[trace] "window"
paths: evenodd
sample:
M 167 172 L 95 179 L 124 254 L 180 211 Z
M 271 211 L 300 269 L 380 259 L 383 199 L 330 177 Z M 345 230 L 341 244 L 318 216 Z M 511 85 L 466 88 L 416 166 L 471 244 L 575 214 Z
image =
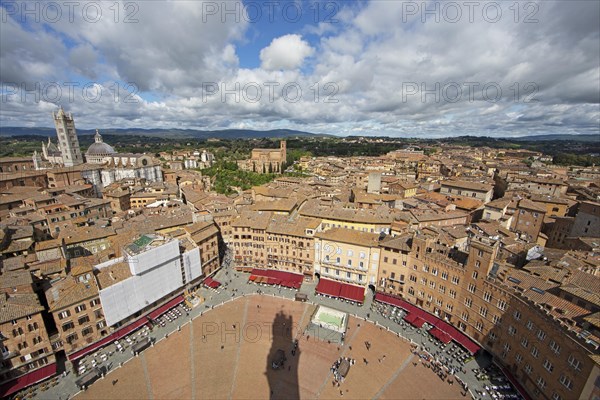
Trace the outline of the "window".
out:
M 574 355 L 570 355 L 568 359 L 568 361 L 569 365 L 577 371 L 580 371 L 581 369 L 581 362 L 577 359 L 576 359 Z
M 105 321 L 101 321 L 96 324 L 97 329 L 101 329 L 105 327 L 106 326 Z
M 523 337 L 521 341 L 521 345 L 525 348 L 529 347 L 528 346 L 528 339 L 525 337 Z
M 511 325 L 509 325 L 508 330 L 509 335 L 513 336 L 515 335 L 517 331 L 515 327 Z
M 569 377 L 563 374 L 563 375 L 560 376 L 559 382 L 569 390 L 572 390 L 573 384 Z
M 350 268 L 352 265 L 352 260 L 350 259 L 348 259 L 347 264 Z
M 551 373 L 553 372 L 553 368 L 554 368 L 552 363 L 547 359 L 546 358 L 543 364 L 543 365 L 546 370 Z
M 546 387 L 546 383 L 544 379 L 540 376 L 537 381 L 537 384 L 540 389 L 544 389 Z
M 63 331 L 67 331 L 73 329 L 74 329 L 75 326 L 73 322 L 68 322 L 62 325 L 62 327 Z
M 349 272 L 346 273 L 346 278 L 351 279 L 351 273 Z
M 532 373 L 533 369 L 531 366 L 532 365 L 526 364 L 526 365 L 524 369 L 525 373 L 529 375 Z
M 350 257 L 354 256 L 353 255 L 353 251 L 352 250 L 348 250 L 347 252 L 347 256 Z
M 513 315 L 514 319 L 519 320 L 520 320 L 521 316 L 521 313 L 519 311 L 515 311 Z
M 546 335 L 546 334 L 543 330 L 539 329 L 537 333 L 537 336 L 540 341 L 543 341 L 545 339 Z
M 465 306 L 469 307 L 469 309 L 472 305 L 472 299 L 468 298 L 465 298 L 465 303 L 464 301 Z
M 482 332 L 483 328 L 483 323 L 479 321 L 478 321 L 476 325 L 476 329 L 480 332 Z
M 560 345 L 558 344 L 553 340 L 552 340 L 549 345 L 549 346 L 554 353 L 558 355 L 559 353 L 560 355 Z
M 449 291 L 449 296 L 454 299 L 456 298 L 456 291 L 451 289 Z
M 487 308 L 486 308 L 482 306 L 480 306 L 479 314 L 483 317 L 487 317 Z
M 552 400 L 562 400 L 562 397 L 558 394 L 555 392 L 552 395 Z
M 452 283 L 456 285 L 458 285 L 460 281 L 459 277 L 457 276 L 453 276 L 452 279 Z
M 78 305 L 75 309 L 75 312 L 78 313 L 83 311 L 87 309 L 86 308 L 85 304 L 80 304 L 82 305 Z
M 469 317 L 467 312 L 463 312 L 461 315 L 461 319 L 462 319 L 466 322 L 468 322 Z
M 478 275 L 478 272 L 476 271 L 474 271 L 472 275 L 473 279 L 477 279 Z
M 63 319 L 69 317 L 70 315 L 70 311 L 68 310 L 66 310 L 58 314 L 59 318 L 59 319 Z
M 471 282 L 468 286 L 468 291 L 472 293 L 475 293 L 476 289 L 476 286 L 472 283 Z
M 336 258 L 336 263 L 339 264 L 340 264 L 341 260 L 341 258 L 339 257 Z
M 501 322 L 501 318 L 497 315 L 495 313 L 492 317 L 492 322 L 495 324 L 499 324 Z
M 517 364 L 520 364 L 523 360 L 523 358 L 521 354 L 516 354 L 515 356 L 515 360 Z
M 87 316 L 83 316 L 78 319 L 78 324 L 81 325 L 85 324 L 86 323 L 90 321 L 88 320 L 90 320 L 88 316 L 86 315 Z
M 500 310 L 504 310 L 506 309 L 506 305 L 507 305 L 505 301 L 503 300 L 498 300 L 497 306 Z
M 74 342 L 78 339 L 78 337 L 76 333 L 70 334 L 72 335 L 67 336 L 66 341 L 68 344 L 72 344 Z
M 443 280 L 447 280 L 448 278 L 448 273 L 446 271 L 442 271 L 441 273 L 441 277 Z
M 478 254 L 477 252 L 478 257 L 482 257 L 483 255 L 483 251 L 482 250 L 478 250 Z
M 484 301 L 489 302 L 492 300 L 492 296 L 490 292 L 485 292 L 483 297 Z
M 93 331 L 92 327 L 87 327 L 82 330 L 82 336 L 86 336 L 93 333 Z
M 532 356 L 536 358 L 539 356 L 539 351 L 537 347 L 535 346 L 533 346 L 531 352 Z
M 360 258 L 363 259 L 367 256 L 366 255 L 364 252 L 360 252 L 359 255 Z
M 532 330 L 533 330 L 534 326 L 533 322 L 530 320 L 529 320 L 526 325 L 527 329 Z
M 90 301 L 90 307 L 93 307 L 101 304 L 100 299 L 94 299 Z

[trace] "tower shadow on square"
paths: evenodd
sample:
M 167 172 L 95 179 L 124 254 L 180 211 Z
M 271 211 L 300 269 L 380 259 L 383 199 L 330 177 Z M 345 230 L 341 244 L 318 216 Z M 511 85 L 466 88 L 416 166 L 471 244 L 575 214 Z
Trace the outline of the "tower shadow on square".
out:
M 271 328 L 271 347 L 266 360 L 266 364 L 265 373 L 268 380 L 271 400 L 278 399 L 299 399 L 298 365 L 301 352 L 300 345 L 295 343 L 295 332 L 292 316 L 285 314 L 282 310 L 275 315 Z

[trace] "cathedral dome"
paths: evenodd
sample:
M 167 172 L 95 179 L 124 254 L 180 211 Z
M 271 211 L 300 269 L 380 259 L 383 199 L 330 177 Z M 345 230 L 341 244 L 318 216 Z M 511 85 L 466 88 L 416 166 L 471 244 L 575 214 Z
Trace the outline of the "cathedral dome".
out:
M 96 131 L 95 139 L 95 143 L 90 145 L 86 153 L 87 156 L 102 155 L 111 155 L 117 152 L 109 145 L 103 142 L 101 135 Z

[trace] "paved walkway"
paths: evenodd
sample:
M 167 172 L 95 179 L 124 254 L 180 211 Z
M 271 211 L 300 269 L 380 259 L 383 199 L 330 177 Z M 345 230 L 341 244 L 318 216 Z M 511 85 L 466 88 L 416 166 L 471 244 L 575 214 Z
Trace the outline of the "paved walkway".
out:
M 212 277 L 223 284 L 219 290 L 201 288 L 197 294 L 205 298 L 205 302 L 195 307 L 188 316 L 184 315 L 163 327 L 156 325 L 148 335 L 157 343 L 189 322 L 216 307 L 235 298 L 256 294 L 259 289 L 262 295 L 286 298 L 291 300 L 295 298 L 296 291 L 291 289 L 260 285 L 248 283 L 248 274 L 237 272 L 231 268 L 229 253 L 221 269 Z M 343 300 L 329 298 L 315 294 L 316 282 L 304 282 L 299 292 L 307 294 L 309 303 L 319 304 L 346 312 L 360 319 L 369 321 L 413 343 L 430 346 L 428 334 L 424 335 L 409 327 L 405 328 L 372 310 L 373 297 L 372 293 L 368 292 L 364 304 L 359 306 Z M 78 377 L 73 372 L 68 372 L 66 376 L 57 377 L 57 384 L 44 391 L 38 389 L 28 398 L 35 399 L 59 399 L 63 400 L 71 398 L 80 391 L 75 382 Z M 464 367 L 465 372 L 455 373 L 473 390 L 483 390 L 485 385 L 490 385 L 490 381 L 478 381 L 471 369 L 486 367 L 491 362 L 484 357 L 479 357 L 468 362 Z M 102 365 L 109 373 L 131 360 L 133 356 L 128 349 L 122 353 L 117 351 L 114 343 L 96 352 L 107 354 L 109 358 Z M 196 398 L 196 391 L 194 379 L 195 374 L 192 370 L 192 398 Z M 92 355 L 84 357 L 84 361 L 89 361 Z M 193 329 L 190 340 L 194 341 Z M 352 341 L 347 340 L 346 345 Z M 191 350 L 193 356 L 193 346 Z

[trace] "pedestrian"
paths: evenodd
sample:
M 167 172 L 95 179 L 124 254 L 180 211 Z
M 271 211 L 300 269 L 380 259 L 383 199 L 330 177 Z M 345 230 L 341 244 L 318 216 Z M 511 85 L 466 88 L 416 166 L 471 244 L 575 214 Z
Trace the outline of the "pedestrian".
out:
M 112 381 L 112 385 L 115 386 L 118 381 L 118 379 Z

